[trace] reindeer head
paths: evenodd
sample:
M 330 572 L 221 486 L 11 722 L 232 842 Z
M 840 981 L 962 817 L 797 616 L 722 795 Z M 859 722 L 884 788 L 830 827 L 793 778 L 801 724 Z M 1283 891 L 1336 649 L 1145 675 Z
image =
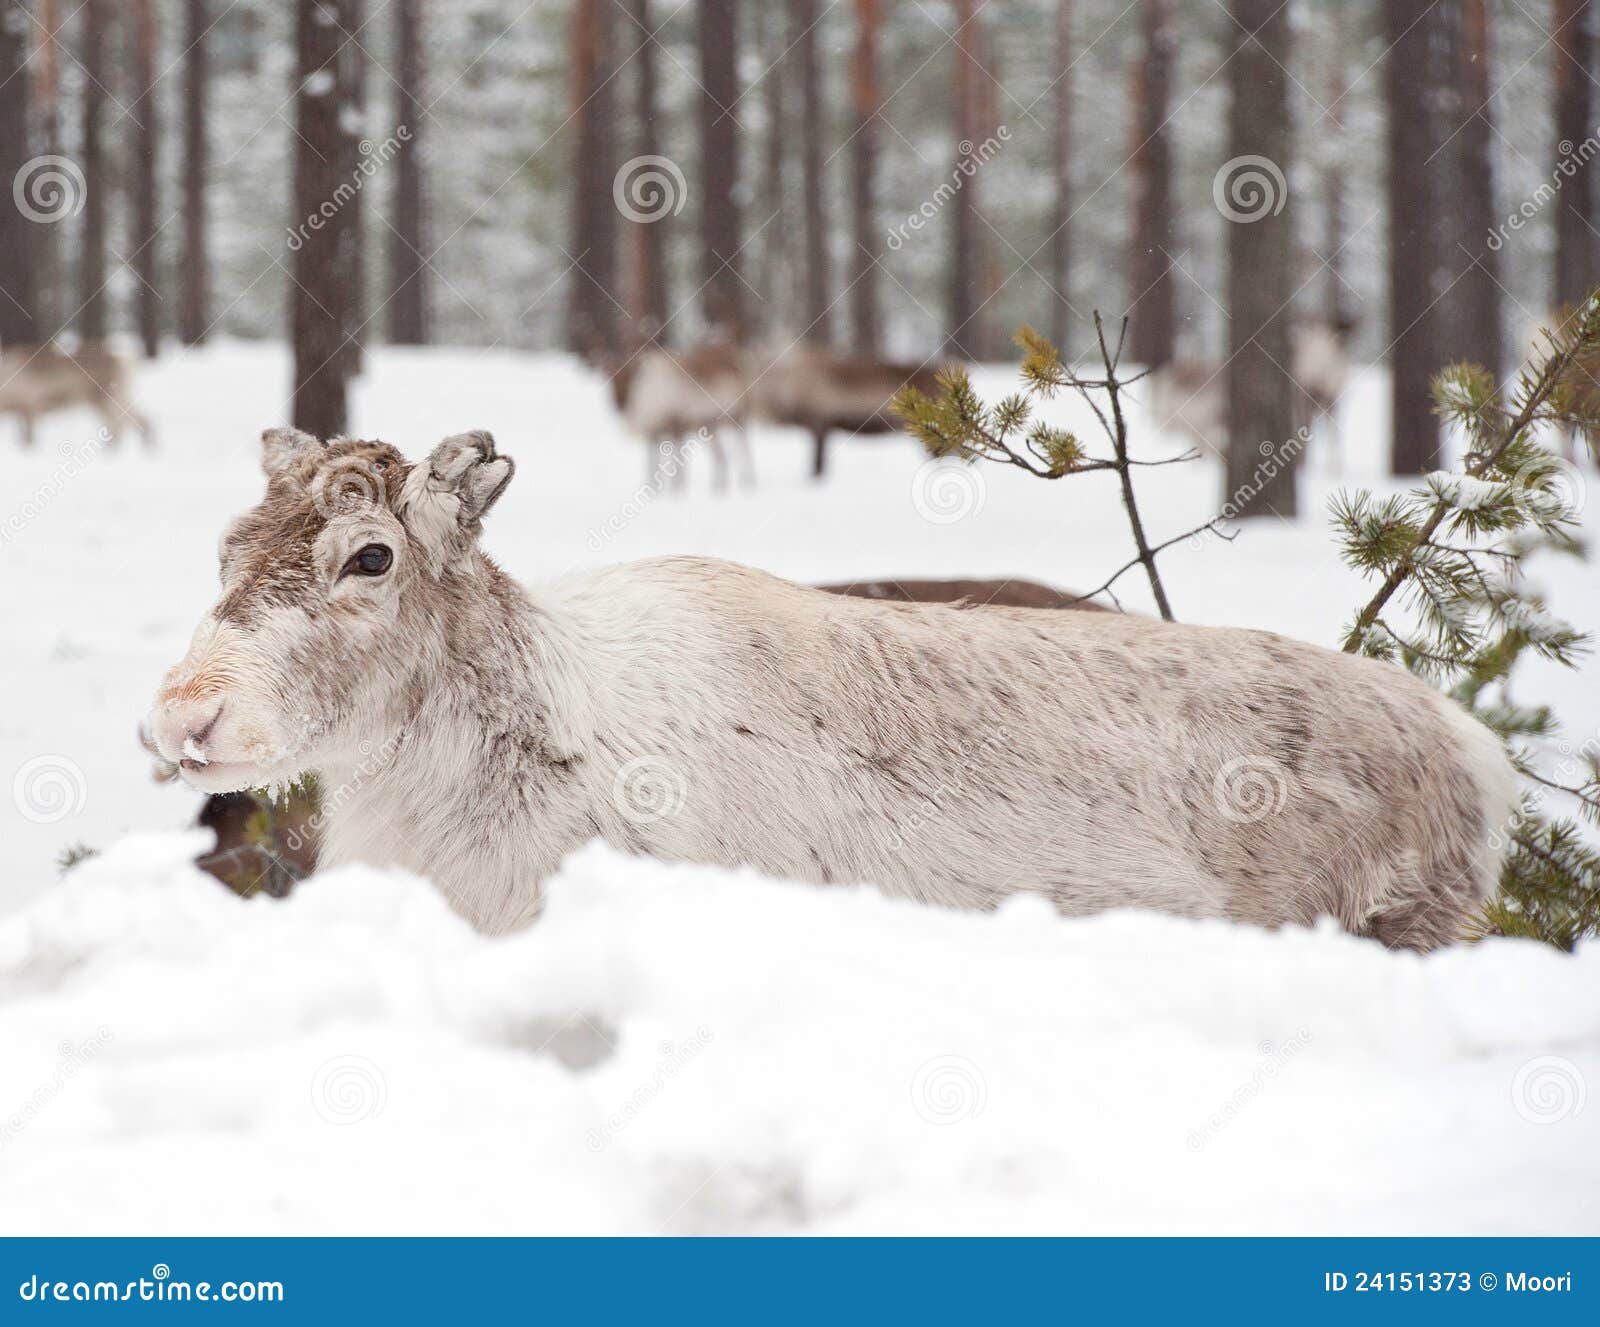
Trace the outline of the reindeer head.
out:
M 396 449 L 382 442 L 340 439 L 324 444 L 303 432 L 276 428 L 262 435 L 266 497 L 230 524 L 219 543 L 221 595 L 197 630 L 185 658 L 166 674 L 148 719 L 148 734 L 163 757 L 177 764 L 184 780 L 205 792 L 224 792 L 288 780 L 309 769 L 361 758 L 360 742 L 402 696 L 441 630 L 440 607 L 485 565 L 476 547 L 481 520 L 513 475 L 512 459 L 497 455 L 489 433 L 474 432 L 445 439 L 422 464 L 410 465 Z

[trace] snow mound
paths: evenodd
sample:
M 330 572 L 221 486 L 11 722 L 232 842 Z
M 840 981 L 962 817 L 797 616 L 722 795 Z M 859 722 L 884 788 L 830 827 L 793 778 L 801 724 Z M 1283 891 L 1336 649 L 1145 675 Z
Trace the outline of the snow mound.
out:
M 1600 1108 L 1584 1100 L 1600 1073 L 1600 945 L 1568 957 L 1527 942 L 1497 941 L 1416 958 L 1327 930 L 1271 932 L 1129 912 L 1069 921 L 1027 898 L 983 915 L 892 902 L 867 889 L 813 889 L 730 872 L 627 858 L 595 845 L 574 856 L 552 882 L 546 918 L 517 937 L 483 939 L 454 917 L 427 883 L 398 873 L 346 868 L 308 881 L 289 902 L 239 902 L 190 866 L 194 834 L 134 837 L 78 868 L 48 897 L 0 927 L 0 1227 L 10 1233 L 1038 1232 L 1043 1233 L 1600 1233 Z

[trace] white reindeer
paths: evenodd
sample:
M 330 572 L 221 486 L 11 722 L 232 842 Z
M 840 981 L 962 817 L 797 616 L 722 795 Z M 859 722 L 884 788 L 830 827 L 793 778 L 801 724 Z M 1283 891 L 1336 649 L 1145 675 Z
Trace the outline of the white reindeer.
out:
M 1351 327 L 1318 321 L 1294 323 L 1290 330 L 1290 359 L 1287 372 L 1292 382 L 1293 425 L 1309 437 L 1321 421 L 1329 457 L 1328 471 L 1337 475 L 1342 469 L 1342 438 L 1338 425 L 1337 406 L 1350 381 L 1350 365 L 1345 346 Z M 1226 365 L 1206 360 L 1178 359 L 1151 373 L 1148 391 L 1152 424 L 1156 429 L 1188 437 L 1216 455 L 1224 454 L 1228 445 L 1230 415 Z
M 1013 893 L 1038 893 L 1071 914 L 1127 904 L 1274 925 L 1331 915 L 1352 931 L 1421 950 L 1450 940 L 1496 884 L 1501 827 L 1515 804 L 1514 775 L 1496 739 L 1450 701 L 1397 667 L 1258 632 L 1172 625 L 1133 616 L 892 603 L 836 596 L 730 563 L 680 556 L 616 566 L 537 591 L 526 590 L 479 550 L 480 522 L 513 475 L 485 432 L 449 438 L 415 466 L 386 443 L 265 434 L 266 498 L 227 527 L 220 549 L 222 593 L 160 689 L 148 722 L 158 748 L 196 789 L 221 793 L 317 771 L 327 792 L 323 861 L 401 865 L 433 879 L 463 915 L 488 932 L 520 926 L 539 912 L 542 882 L 570 850 L 593 838 L 663 858 L 737 866 L 822 884 L 873 882 L 896 896 L 984 908 Z
M 131 423 L 140 433 L 144 446 L 154 447 L 155 437 L 147 420 L 132 404 L 129 389 L 130 370 L 127 360 L 100 342 L 89 342 L 70 352 L 53 344 L 8 346 L 0 354 L 0 414 L 16 413 L 20 418 L 23 446 L 34 446 L 37 417 L 62 409 L 80 406 L 92 408 L 100 415 L 108 441 L 118 443 L 125 427 Z
M 671 480 L 674 488 L 681 488 L 686 480 L 688 440 L 701 437 L 708 443 L 715 464 L 714 483 L 718 491 L 727 491 L 730 470 L 723 435 L 731 433 L 741 458 L 745 485 L 754 487 L 755 475 L 748 434 L 747 373 L 738 352 L 726 345 L 710 343 L 677 353 L 658 347 L 646 348 L 611 372 L 613 399 L 628 428 L 648 446 L 646 484 L 656 485 Z

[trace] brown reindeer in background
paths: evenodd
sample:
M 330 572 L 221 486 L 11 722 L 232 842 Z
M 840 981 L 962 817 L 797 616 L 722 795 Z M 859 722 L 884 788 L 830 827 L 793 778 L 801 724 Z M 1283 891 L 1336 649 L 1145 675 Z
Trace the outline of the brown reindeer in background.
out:
M 828 435 L 837 429 L 855 435 L 900 432 L 902 425 L 889 409 L 890 399 L 904 386 L 911 385 L 929 394 L 937 393 L 937 366 L 848 356 L 810 347 L 796 347 L 779 358 L 752 385 L 753 406 L 758 416 L 769 422 L 806 429 L 813 437 L 813 476 L 820 479 L 825 473 Z

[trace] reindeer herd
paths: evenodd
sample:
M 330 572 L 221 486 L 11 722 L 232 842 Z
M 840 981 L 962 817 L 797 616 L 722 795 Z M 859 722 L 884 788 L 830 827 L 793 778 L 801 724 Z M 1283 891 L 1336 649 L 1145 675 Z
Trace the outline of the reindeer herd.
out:
M 710 340 L 679 351 L 651 344 L 619 360 L 600 358 L 593 361 L 608 380 L 613 404 L 627 431 L 646 446 L 646 483 L 680 493 L 686 486 L 689 457 L 702 445 L 710 455 L 715 490 L 728 491 L 736 468 L 744 487 L 757 483 L 749 429 L 753 423 L 802 430 L 810 440 L 810 474 L 819 481 L 826 476 L 830 442 L 893 433 L 900 429 L 888 403 L 904 385 L 933 393 L 941 364 L 938 360 L 896 360 L 837 352 L 802 342 L 775 356 Z M 87 408 L 99 416 L 105 439 L 114 445 L 131 425 L 151 447 L 155 435 L 130 394 L 130 360 L 103 342 L 91 341 L 70 349 L 54 343 L 0 348 L 0 417 L 15 416 L 22 446 L 33 447 L 40 418 L 70 408 Z M 1354 321 L 1306 320 L 1292 324 L 1287 372 L 1292 381 L 1296 432 L 1320 438 L 1332 474 L 1342 469 L 1338 408 L 1352 376 L 1349 347 Z M 1195 442 L 1212 455 L 1222 455 L 1230 429 L 1226 366 L 1220 361 L 1181 356 L 1153 371 L 1144 387 L 1149 428 Z M 1569 391 L 1587 407 L 1600 392 L 1600 360 L 1573 364 Z M 1570 430 L 1561 442 L 1575 460 L 1580 439 Z M 1531 326 L 1523 342 L 1531 348 L 1541 338 Z M 1542 325 L 1558 325 L 1563 315 L 1559 310 Z
M 936 390 L 937 366 L 844 355 L 801 344 L 770 360 L 723 343 L 704 343 L 679 353 L 655 346 L 642 349 L 621 364 L 607 364 L 613 400 L 628 430 L 647 446 L 647 483 L 681 489 L 686 480 L 687 459 L 696 439 L 704 442 L 713 462 L 715 488 L 724 492 L 729 486 L 729 451 L 739 454 L 744 483 L 753 488 L 756 478 L 748 431 L 752 421 L 803 429 L 812 439 L 812 476 L 825 477 L 830 435 L 842 432 L 852 437 L 890 433 L 899 429 L 888 404 L 898 389 L 909 384 L 930 393 Z
M 802 343 L 774 356 L 739 349 L 724 342 L 707 342 L 679 351 L 649 345 L 620 362 L 601 360 L 597 365 L 609 378 L 614 403 L 628 431 L 646 446 L 646 483 L 679 491 L 685 486 L 688 455 L 700 441 L 711 454 L 715 489 L 729 488 L 730 452 L 736 452 L 745 485 L 754 486 L 754 465 L 749 435 L 752 422 L 803 430 L 811 442 L 810 474 L 818 481 L 826 476 L 829 441 L 887 434 L 900 429 L 888 403 L 904 385 L 934 394 L 941 365 L 938 361 L 898 361 L 840 353 Z M 1159 432 L 1186 437 L 1219 456 L 1226 445 L 1229 424 L 1225 365 L 1212 361 L 1179 358 L 1151 373 L 1146 393 L 1151 424 Z M 1354 323 L 1303 322 L 1293 327 L 1291 364 L 1297 429 L 1322 429 L 1335 470 L 1339 443 L 1336 409 L 1350 378 L 1348 344 Z

